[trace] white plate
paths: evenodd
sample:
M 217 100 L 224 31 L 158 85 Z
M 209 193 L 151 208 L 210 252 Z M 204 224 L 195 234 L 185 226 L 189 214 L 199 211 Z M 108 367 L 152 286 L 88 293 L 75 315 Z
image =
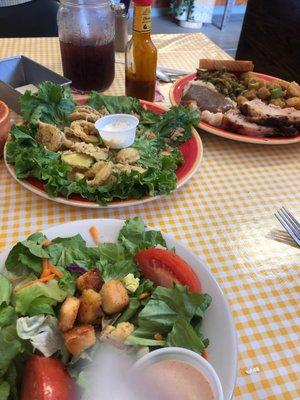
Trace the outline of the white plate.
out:
M 209 293 L 212 297 L 212 303 L 205 314 L 202 330 L 205 336 L 209 338 L 210 344 L 207 350 L 208 360 L 215 369 L 221 381 L 224 393 L 224 400 L 230 400 L 232 396 L 236 378 L 237 366 L 237 341 L 235 328 L 229 307 L 225 298 L 219 286 L 210 272 L 207 266 L 187 248 L 182 244 L 174 239 L 171 235 L 163 234 L 168 246 L 176 248 L 176 253 L 182 257 L 185 261 L 191 265 L 201 282 L 203 292 Z M 116 242 L 118 234 L 123 224 L 123 220 L 111 219 L 90 219 L 71 222 L 44 230 L 43 233 L 50 239 L 57 237 L 68 237 L 80 233 L 86 241 L 88 246 L 93 246 L 94 244 L 89 231 L 90 226 L 94 226 L 99 230 L 101 237 L 101 242 Z M 5 261 L 10 250 L 9 248 L 0 253 L 0 272 L 4 267 Z

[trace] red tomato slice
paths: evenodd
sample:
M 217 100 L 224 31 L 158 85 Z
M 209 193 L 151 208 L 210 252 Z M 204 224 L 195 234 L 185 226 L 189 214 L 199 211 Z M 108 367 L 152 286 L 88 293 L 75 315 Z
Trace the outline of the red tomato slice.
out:
M 69 375 L 64 365 L 57 359 L 38 356 L 33 356 L 26 362 L 23 378 L 21 392 L 21 400 L 74 400 L 78 399 L 76 386 L 74 380 Z
M 144 277 L 149 279 L 159 286 L 167 287 L 169 288 L 173 286 L 174 282 L 183 285 L 187 285 L 190 291 L 195 292 L 201 292 L 201 285 L 197 276 L 191 267 L 179 256 L 167 250 L 155 248 L 150 248 L 148 249 L 139 251 L 134 258 L 138 266 L 141 273 Z

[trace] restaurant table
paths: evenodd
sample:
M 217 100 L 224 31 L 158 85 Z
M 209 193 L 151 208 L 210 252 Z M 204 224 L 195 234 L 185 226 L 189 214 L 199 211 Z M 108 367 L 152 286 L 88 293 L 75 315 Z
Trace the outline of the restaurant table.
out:
M 239 349 L 238 375 L 234 399 L 300 399 L 299 376 L 299 283 L 300 251 L 283 232 L 273 214 L 283 204 L 300 218 L 300 145 L 271 146 L 247 144 L 221 138 L 201 131 L 200 135 L 204 146 L 204 159 L 198 171 L 187 184 L 170 195 L 142 205 L 126 208 L 112 209 L 88 209 L 71 207 L 43 199 L 21 187 L 8 173 L 2 160 L 0 167 L 0 248 L 8 246 L 37 230 L 53 225 L 86 218 L 127 218 L 139 215 L 149 224 L 173 235 L 205 261 L 224 292 L 232 311 L 238 335 Z M 211 58 L 231 58 L 201 33 L 177 35 L 154 35 L 153 39 L 159 51 L 159 65 L 195 71 L 200 57 Z M 23 54 L 60 73 L 61 67 L 59 44 L 56 38 L 0 39 L 0 58 Z M 119 95 L 124 93 L 124 65 L 116 64 L 116 78 L 108 93 Z M 168 90 L 170 85 L 166 84 L 162 89 L 168 103 Z

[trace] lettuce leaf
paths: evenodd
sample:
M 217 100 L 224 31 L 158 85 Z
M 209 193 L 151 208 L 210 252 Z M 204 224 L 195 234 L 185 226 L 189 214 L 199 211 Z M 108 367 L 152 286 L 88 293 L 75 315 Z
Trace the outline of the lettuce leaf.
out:
M 19 394 L 20 384 L 21 379 L 20 374 L 18 377 L 18 373 L 15 360 L 14 361 L 10 366 L 8 370 L 5 375 L 5 379 L 8 384 L 9 384 L 10 388 L 10 396 L 9 398 L 13 400 L 19 400 Z M 0 398 L 2 399 L 1 395 Z
M 46 239 L 46 238 L 42 233 L 38 232 L 29 236 L 25 241 L 19 242 L 13 247 L 8 256 L 5 263 L 6 269 L 17 274 L 21 272 L 23 268 L 28 268 L 34 271 L 35 273 L 40 274 L 42 267 L 41 258 L 49 258 L 48 251 L 41 246 Z
M 57 281 L 54 279 L 46 283 L 37 282 L 16 291 L 13 295 L 13 302 L 15 305 L 15 309 L 18 314 L 25 315 L 27 314 L 33 301 L 38 298 L 49 298 L 54 300 L 57 302 L 62 302 L 65 298 L 67 296 L 67 292 L 59 288 Z
M 69 115 L 75 108 L 75 103 L 72 97 L 70 86 L 62 86 L 48 81 L 44 81 L 39 85 L 39 89 L 37 93 L 33 95 L 30 91 L 26 91 L 24 95 L 21 96 L 21 112 L 24 119 L 28 122 L 36 125 L 39 119 L 44 122 L 61 126 L 65 125 L 69 123 Z
M 135 276 L 139 276 L 139 275 L 136 264 L 131 260 L 124 260 L 116 262 L 112 264 L 111 264 L 104 260 L 99 260 L 96 264 L 101 274 L 104 281 L 107 281 L 112 279 L 121 280 L 127 275 L 131 273 Z
M 179 336 L 183 328 L 188 326 L 186 335 L 194 339 L 195 346 L 203 347 L 201 351 L 208 345 L 208 341 L 203 339 L 202 334 L 194 329 L 191 323 L 193 319 L 201 320 L 203 317 L 204 312 L 210 304 L 212 298 L 207 294 L 193 293 L 189 292 L 187 287 L 175 284 L 173 288 L 166 288 L 158 286 L 154 291 L 143 309 L 139 312 L 137 322 L 138 327 L 128 339 L 127 343 L 134 344 L 141 344 L 141 339 L 146 339 L 152 341 L 142 341 L 143 345 L 152 345 L 153 337 L 155 333 L 159 333 L 166 337 L 166 344 L 179 342 Z M 188 344 L 183 337 L 181 347 L 186 347 Z M 183 319 L 185 324 L 181 323 Z M 196 341 L 195 337 L 199 338 Z
M 10 386 L 8 382 L 4 381 L 0 382 L 0 399 L 3 400 L 7 400 L 9 399 L 10 391 Z
M 52 316 L 37 315 L 32 317 L 22 317 L 17 320 L 17 333 L 20 338 L 24 340 L 29 340 L 33 348 L 38 350 L 46 357 L 50 357 L 60 349 L 63 343 L 62 337 L 58 328 L 58 323 L 56 318 Z
M 6 335 L 3 329 L 0 332 L 0 378 L 4 376 L 14 358 L 18 355 L 21 350 L 21 345 L 20 341 L 19 341 L 7 334 Z
M 87 104 L 99 111 L 104 106 L 110 114 L 123 113 L 130 114 L 134 112 L 140 114 L 143 110 L 138 99 L 130 97 L 124 96 L 115 96 L 103 95 L 97 92 L 93 91 L 92 90 L 90 98 Z
M 50 260 L 53 264 L 59 267 L 65 268 L 68 264 L 74 263 L 86 268 L 91 265 L 91 251 L 87 247 L 85 242 L 79 234 L 72 237 L 64 238 L 57 238 L 52 241 L 52 245 L 48 248 Z
M 9 304 L 12 291 L 12 285 L 10 281 L 2 274 L 0 274 L 0 307 L 3 303 L 7 305 Z
M 42 296 L 33 300 L 30 304 L 28 308 L 27 313 L 30 317 L 42 314 L 50 315 L 55 316 L 55 313 L 53 308 L 57 303 L 57 301 L 51 298 L 43 296 Z
M 10 305 L 3 307 L 0 310 L 0 328 L 2 328 L 11 325 L 16 319 L 16 314 L 14 309 L 15 308 Z
M 168 335 L 166 341 L 166 345 L 170 347 L 182 347 L 193 351 L 199 354 L 201 354 L 208 345 L 209 344 L 208 339 L 203 339 L 203 336 L 198 335 L 189 323 L 183 318 L 178 318 L 175 322 L 173 326 L 172 330 Z
M 131 255 L 137 254 L 138 250 L 147 248 L 151 247 L 155 247 L 158 245 L 165 247 L 167 247 L 166 243 L 160 231 L 156 231 L 152 230 L 146 231 L 144 221 L 139 217 L 136 217 L 126 220 L 122 228 L 119 233 L 118 240 L 127 251 Z

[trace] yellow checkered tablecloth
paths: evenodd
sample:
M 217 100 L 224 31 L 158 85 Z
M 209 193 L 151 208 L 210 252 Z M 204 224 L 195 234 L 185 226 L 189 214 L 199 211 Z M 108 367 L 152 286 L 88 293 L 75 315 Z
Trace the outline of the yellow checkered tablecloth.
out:
M 300 145 L 272 146 L 253 145 L 231 141 L 200 132 L 204 147 L 204 160 L 199 170 L 188 184 L 169 196 L 140 206 L 110 210 L 88 210 L 61 205 L 43 199 L 25 190 L 10 177 L 2 161 L 0 167 L 0 247 L 4 248 L 34 231 L 55 224 L 87 218 L 126 218 L 139 215 L 149 224 L 172 234 L 205 260 L 221 286 L 231 306 L 238 333 L 239 347 L 239 365 L 235 399 L 300 399 L 299 374 L 299 277 L 300 251 L 291 243 L 274 240 L 275 235 L 283 236 L 273 214 L 283 204 L 300 218 Z M 229 58 L 226 54 L 202 34 L 185 35 L 156 35 L 154 40 L 159 50 L 159 64 L 194 71 L 200 57 L 215 58 Z M 61 67 L 58 40 L 54 38 L 43 38 L 27 39 L 0 39 L 0 58 L 23 54 L 60 73 Z M 121 95 L 124 91 L 124 65 L 116 64 L 116 80 L 108 92 Z M 161 90 L 167 95 L 169 86 L 165 85 Z

